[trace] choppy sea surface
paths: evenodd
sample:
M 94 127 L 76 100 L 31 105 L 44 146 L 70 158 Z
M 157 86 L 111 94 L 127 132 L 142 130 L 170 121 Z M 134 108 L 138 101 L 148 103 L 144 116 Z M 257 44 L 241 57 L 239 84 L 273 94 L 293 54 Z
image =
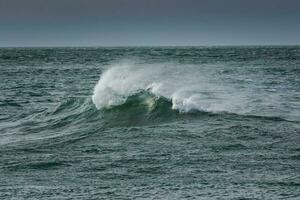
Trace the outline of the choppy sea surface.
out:
M 300 199 L 300 46 L 250 46 L 248 47 L 156 47 L 84 48 L 0 48 L 0 199 L 241 199 Z

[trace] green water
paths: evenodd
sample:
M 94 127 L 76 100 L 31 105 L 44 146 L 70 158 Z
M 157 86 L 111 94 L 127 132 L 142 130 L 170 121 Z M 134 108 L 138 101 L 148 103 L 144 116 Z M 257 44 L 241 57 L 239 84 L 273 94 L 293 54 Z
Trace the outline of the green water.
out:
M 0 199 L 296 199 L 300 198 L 300 47 L 216 47 L 78 48 L 0 48 Z

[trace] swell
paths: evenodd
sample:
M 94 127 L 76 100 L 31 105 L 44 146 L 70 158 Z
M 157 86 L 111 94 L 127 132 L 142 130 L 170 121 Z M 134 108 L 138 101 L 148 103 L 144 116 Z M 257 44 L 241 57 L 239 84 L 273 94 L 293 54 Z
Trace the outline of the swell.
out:
M 69 144 L 93 135 L 113 128 L 126 127 L 138 127 L 145 126 L 160 125 L 177 121 L 197 122 L 199 120 L 220 120 L 224 121 L 231 120 L 260 120 L 272 122 L 288 121 L 282 118 L 275 117 L 248 115 L 241 115 L 236 113 L 222 112 L 211 112 L 196 110 L 191 110 L 188 112 L 184 112 L 174 109 L 171 101 L 163 97 L 158 97 L 147 91 L 142 91 L 127 98 L 125 103 L 107 108 L 96 109 L 91 99 L 84 97 L 76 97 L 68 98 L 63 101 L 55 108 L 28 117 L 18 124 L 1 130 L 4 133 L 1 142 L 3 148 L 10 146 L 24 148 L 36 149 L 40 149 L 40 147 Z M 7 135 L 5 140 L 5 133 L 16 132 L 14 135 Z
M 46 130 L 56 130 L 63 129 L 72 132 L 71 129 L 81 133 L 84 129 L 85 135 L 100 130 L 118 127 L 144 126 L 167 123 L 179 120 L 200 120 L 206 118 L 233 119 L 248 120 L 246 119 L 273 121 L 290 121 L 283 118 L 274 116 L 268 116 L 248 114 L 231 113 L 226 111 L 220 112 L 212 112 L 196 109 L 192 109 L 187 112 L 182 112 L 179 110 L 173 108 L 173 104 L 171 100 L 164 97 L 159 97 L 148 91 L 142 91 L 128 97 L 124 103 L 119 105 L 113 106 L 106 108 L 96 109 L 91 99 L 89 98 L 77 98 L 79 97 L 69 98 L 64 101 L 52 111 L 44 114 L 43 124 L 47 125 L 43 128 Z

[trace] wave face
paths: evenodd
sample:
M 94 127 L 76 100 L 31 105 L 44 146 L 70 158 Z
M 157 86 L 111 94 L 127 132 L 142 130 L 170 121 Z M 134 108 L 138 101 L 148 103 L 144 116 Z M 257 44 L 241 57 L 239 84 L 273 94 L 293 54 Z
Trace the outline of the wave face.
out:
M 281 199 L 300 197 L 299 183 L 300 149 L 300 90 L 300 47 L 217 47 L 127 48 L 12 48 L 0 49 L 0 199 L 190 199 L 221 199 L 225 197 L 229 199 L 262 199 Z

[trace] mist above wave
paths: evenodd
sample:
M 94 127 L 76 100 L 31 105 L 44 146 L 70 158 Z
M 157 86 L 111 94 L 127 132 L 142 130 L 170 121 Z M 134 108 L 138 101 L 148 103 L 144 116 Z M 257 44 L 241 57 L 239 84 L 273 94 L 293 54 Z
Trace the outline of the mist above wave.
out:
M 217 79 L 210 74 L 205 67 L 194 65 L 181 65 L 169 63 L 157 64 L 139 64 L 124 62 L 126 63 L 117 64 L 112 66 L 103 72 L 99 80 L 94 89 L 92 99 L 95 105 L 99 109 L 104 108 L 108 108 L 119 105 L 124 104 L 129 97 L 143 91 L 147 91 L 156 96 L 164 98 L 172 102 L 172 108 L 180 111 L 181 112 L 188 112 L 192 110 L 195 110 L 211 112 L 237 112 L 244 105 L 243 98 L 234 89 L 219 83 Z

